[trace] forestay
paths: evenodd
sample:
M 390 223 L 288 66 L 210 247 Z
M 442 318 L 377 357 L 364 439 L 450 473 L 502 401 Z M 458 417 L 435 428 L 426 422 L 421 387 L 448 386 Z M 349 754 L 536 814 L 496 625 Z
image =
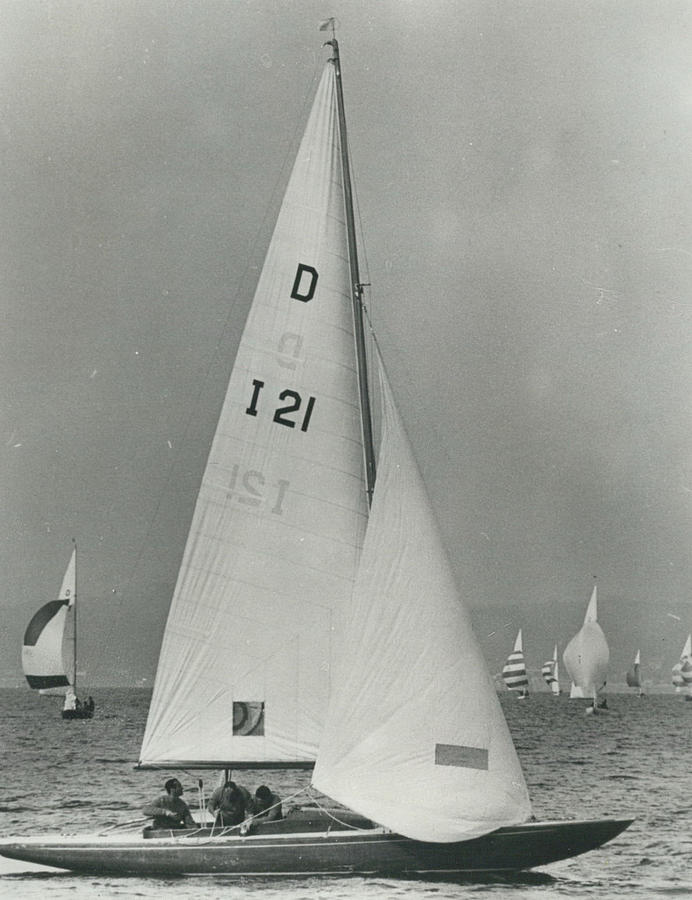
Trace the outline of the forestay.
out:
M 354 594 L 354 601 L 312 784 L 329 796 L 397 832 L 418 840 L 448 842 L 477 836 L 503 825 L 523 822 L 531 815 L 527 789 L 495 689 L 460 597 L 433 516 L 432 509 L 383 371 L 381 373 L 384 423 L 373 504 Z
M 159 765 L 310 762 L 315 757 L 331 682 L 332 638 L 351 593 L 367 519 L 345 219 L 333 64 L 326 64 L 244 330 L 203 479 L 167 623 L 141 755 L 141 764 Z

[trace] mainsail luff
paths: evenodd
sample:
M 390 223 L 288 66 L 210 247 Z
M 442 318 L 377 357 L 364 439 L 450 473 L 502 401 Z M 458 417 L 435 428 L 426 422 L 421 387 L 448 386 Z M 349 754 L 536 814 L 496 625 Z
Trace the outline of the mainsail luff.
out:
M 363 448 L 342 169 L 335 66 L 326 64 L 279 215 L 241 340 L 203 478 L 168 618 L 139 764 L 171 767 L 312 764 L 321 733 L 331 677 L 333 635 L 350 600 L 367 520 L 367 493 L 363 470 Z
M 334 66 L 336 82 L 336 94 L 339 123 L 339 137 L 344 195 L 344 211 L 346 217 L 354 324 L 354 332 L 361 418 L 366 488 L 369 506 L 372 501 L 376 475 L 376 459 L 368 378 L 368 372 L 362 297 L 363 287 L 360 278 L 358 258 L 358 244 L 356 231 L 350 165 L 339 48 L 332 25 L 333 38 L 326 44 L 332 46 L 333 52 L 332 62 Z

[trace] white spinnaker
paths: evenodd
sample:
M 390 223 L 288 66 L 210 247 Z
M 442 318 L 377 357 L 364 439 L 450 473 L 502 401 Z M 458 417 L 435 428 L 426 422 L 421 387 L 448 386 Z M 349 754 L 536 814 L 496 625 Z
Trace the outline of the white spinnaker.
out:
M 43 605 L 32 618 L 25 632 L 21 658 L 23 671 L 31 688 L 62 693 L 65 686 L 74 681 L 74 612 L 76 573 L 76 552 L 74 549 L 64 575 L 58 598 Z
M 141 755 L 142 764 L 311 761 L 317 749 L 329 692 L 333 633 L 350 598 L 367 519 L 343 188 L 340 159 L 334 66 L 327 63 L 290 179 L 242 338 L 204 475 L 166 627 Z M 251 734 L 234 727 L 243 708 L 250 710 Z
M 525 821 L 530 815 L 530 804 L 524 778 L 495 690 L 456 587 L 426 491 L 385 376 L 381 370 L 384 424 L 374 499 L 355 590 L 352 615 L 344 637 L 344 652 L 339 664 L 312 783 L 329 796 L 401 834 L 418 840 L 449 842 L 484 834 L 504 825 Z
M 591 696 L 603 687 L 607 678 L 609 658 L 609 648 L 604 634 L 597 620 L 597 588 L 595 585 L 586 613 L 583 626 L 567 645 L 563 654 L 563 660 L 568 673 L 574 684 L 582 690 L 586 696 Z

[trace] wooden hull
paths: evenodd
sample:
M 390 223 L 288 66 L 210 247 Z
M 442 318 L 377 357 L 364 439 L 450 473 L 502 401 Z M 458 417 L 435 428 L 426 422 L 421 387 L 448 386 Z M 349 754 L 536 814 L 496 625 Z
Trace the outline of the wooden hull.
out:
M 460 877 L 521 871 L 587 852 L 609 841 L 630 825 L 632 820 L 599 820 L 589 821 L 534 823 L 500 828 L 490 834 L 464 842 L 430 843 L 416 841 L 382 830 L 274 833 L 211 837 L 208 831 L 149 838 L 99 837 L 26 838 L 0 841 L 0 853 L 6 857 L 87 873 L 127 875 L 170 875 L 225 874 L 246 877 L 375 875 Z

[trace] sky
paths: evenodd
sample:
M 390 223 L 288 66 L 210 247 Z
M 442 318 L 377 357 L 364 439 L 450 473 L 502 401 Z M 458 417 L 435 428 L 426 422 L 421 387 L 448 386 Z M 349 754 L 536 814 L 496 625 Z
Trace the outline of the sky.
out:
M 466 602 L 491 671 L 498 672 L 521 626 L 528 666 L 535 669 L 579 629 L 596 575 L 600 620 L 611 647 L 611 681 L 618 683 L 639 647 L 645 678 L 666 681 L 692 625 L 692 238 L 692 6 L 687 2 L 508 0 L 225 0 L 89 0 L 0 0 L 3 81 L 0 399 L 2 438 L 0 541 L 0 684 L 21 684 L 20 639 L 35 609 L 57 595 L 75 537 L 79 547 L 80 668 L 88 685 L 150 683 L 201 474 L 251 295 L 307 107 L 326 56 L 319 21 L 337 16 L 352 157 L 370 314 Z

